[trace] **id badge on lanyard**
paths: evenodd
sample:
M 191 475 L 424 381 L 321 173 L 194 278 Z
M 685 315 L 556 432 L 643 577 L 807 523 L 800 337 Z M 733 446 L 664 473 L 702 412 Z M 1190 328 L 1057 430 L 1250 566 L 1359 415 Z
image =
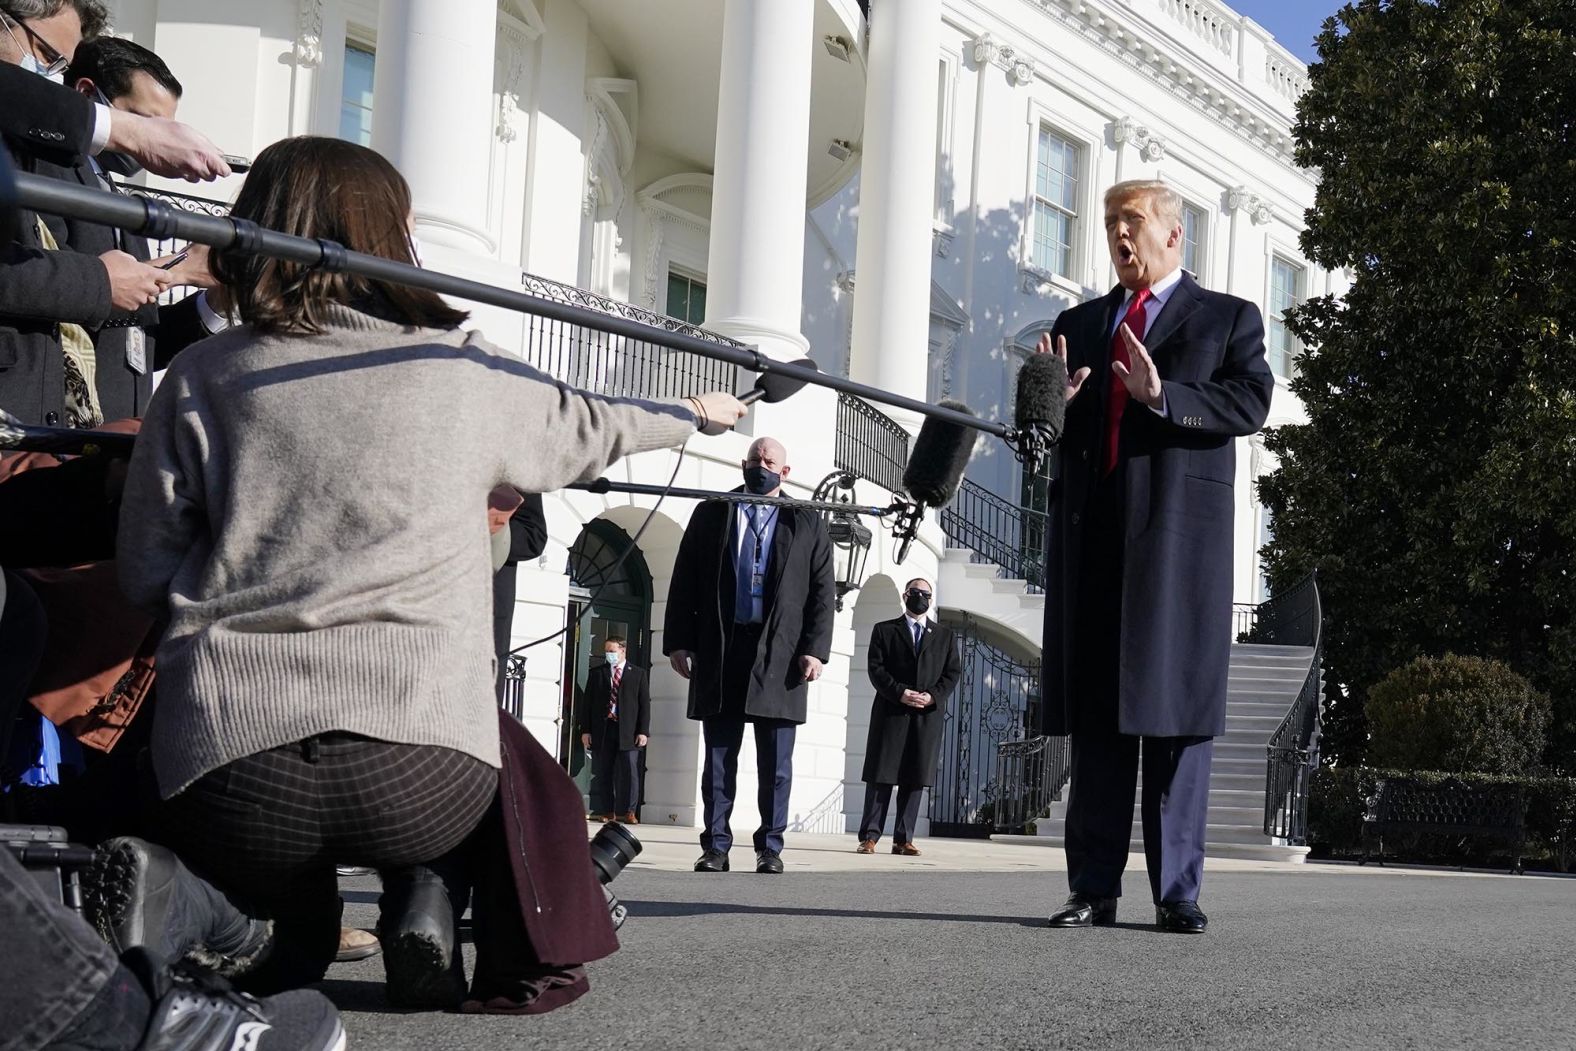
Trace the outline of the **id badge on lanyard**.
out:
M 127 365 L 139 375 L 145 375 L 147 371 L 146 360 L 146 336 L 143 328 L 135 324 L 127 328 L 126 357 Z

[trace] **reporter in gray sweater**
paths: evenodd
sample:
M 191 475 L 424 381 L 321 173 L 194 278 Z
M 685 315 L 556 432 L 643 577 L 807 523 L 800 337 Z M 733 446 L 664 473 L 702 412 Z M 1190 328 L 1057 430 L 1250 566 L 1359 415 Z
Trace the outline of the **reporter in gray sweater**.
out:
M 118 551 L 122 588 L 134 602 L 170 620 L 157 654 L 158 692 L 151 752 L 170 847 L 213 882 L 197 881 L 169 851 L 140 840 L 113 840 L 93 880 L 98 925 L 120 948 L 141 941 L 177 955 L 196 944 L 225 961 L 258 954 L 263 934 L 228 910 L 214 886 L 275 921 L 271 965 L 292 984 L 320 973 L 337 941 L 336 863 L 392 868 L 431 861 L 459 848 L 494 802 L 500 753 L 494 686 L 486 496 L 500 482 L 534 493 L 591 478 L 622 456 L 681 445 L 701 424 L 718 434 L 747 411 L 732 395 L 713 393 L 673 404 L 596 396 L 556 382 L 458 326 L 468 317 L 432 293 L 237 253 L 217 253 L 214 272 L 231 293 L 243 324 L 192 347 L 170 367 L 149 406 L 124 489 Z M 352 250 L 412 263 L 409 187 L 387 161 L 368 149 L 331 139 L 303 137 L 277 143 L 259 154 L 232 214 L 297 236 L 334 239 Z M 206 908 L 185 911 L 149 889 L 173 881 Z M 390 984 L 403 963 L 388 945 Z

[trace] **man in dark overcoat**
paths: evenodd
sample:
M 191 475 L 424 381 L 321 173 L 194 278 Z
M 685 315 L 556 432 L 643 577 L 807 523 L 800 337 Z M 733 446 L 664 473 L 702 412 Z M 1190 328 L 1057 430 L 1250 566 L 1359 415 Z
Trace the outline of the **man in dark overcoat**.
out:
M 1105 225 L 1110 253 L 1120 284 L 1106 296 L 1062 312 L 1038 349 L 1065 357 L 1070 374 L 1065 435 L 1056 453 L 1058 491 L 1049 526 L 1044 637 L 1044 732 L 1070 735 L 1071 779 L 1065 840 L 1072 896 L 1050 921 L 1055 928 L 1113 924 L 1131 832 L 1135 787 L 1142 755 L 1142 822 L 1148 872 L 1161 928 L 1201 934 L 1208 922 L 1198 905 L 1206 834 L 1212 739 L 1224 732 L 1231 621 L 1235 439 L 1258 432 L 1268 413 L 1275 382 L 1265 359 L 1263 321 L 1255 304 L 1202 288 L 1182 268 L 1181 198 L 1162 182 L 1116 184 L 1105 195 Z
M 705 752 L 702 786 L 704 820 L 697 872 L 727 872 L 738 760 L 746 723 L 752 724 L 756 743 L 761 823 L 754 836 L 757 873 L 780 873 L 792 777 L 792 754 L 797 726 L 807 721 L 808 684 L 818 679 L 830 655 L 836 599 L 832 544 L 821 516 L 789 507 L 716 501 L 703 504 L 692 515 L 676 558 L 665 618 L 663 649 L 676 673 L 690 680 L 688 717 L 702 722 Z M 752 443 L 743 466 L 746 492 L 776 498 L 790 471 L 784 446 L 765 436 Z
M 600 816 L 605 821 L 621 820 L 627 824 L 639 824 L 635 810 L 639 803 L 640 779 L 640 752 L 649 742 L 651 701 L 648 671 L 627 661 L 627 641 L 618 635 L 605 639 L 603 659 L 590 669 L 577 721 L 581 742 L 593 756 L 593 812 L 598 801 L 606 804 Z
M 868 674 L 875 689 L 863 773 L 866 789 L 857 853 L 873 854 L 885 824 L 894 786 L 898 789 L 898 812 L 894 829 L 892 853 L 916 857 L 922 852 L 912 843 L 922 790 L 935 782 L 947 702 L 963 671 L 952 630 L 926 618 L 934 597 L 931 583 L 920 577 L 905 584 L 903 616 L 875 625 L 868 647 Z

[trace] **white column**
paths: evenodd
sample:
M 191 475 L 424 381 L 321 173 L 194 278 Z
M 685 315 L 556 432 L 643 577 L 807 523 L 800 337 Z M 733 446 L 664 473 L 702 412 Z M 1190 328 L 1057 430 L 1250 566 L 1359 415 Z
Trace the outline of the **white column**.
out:
M 785 361 L 803 356 L 809 347 L 801 332 L 803 261 L 807 194 L 807 141 L 809 136 L 814 0 L 725 0 L 707 280 L 706 327 L 759 347 L 771 357 Z
M 372 145 L 399 169 L 412 188 L 419 237 L 432 243 L 466 251 L 491 254 L 495 247 L 487 232 L 489 153 L 494 111 L 492 100 L 496 31 L 496 0 L 381 0 L 375 70 Z
M 852 379 L 916 399 L 925 399 L 928 359 L 937 88 L 941 0 L 875 0 L 871 16 L 855 275 Z

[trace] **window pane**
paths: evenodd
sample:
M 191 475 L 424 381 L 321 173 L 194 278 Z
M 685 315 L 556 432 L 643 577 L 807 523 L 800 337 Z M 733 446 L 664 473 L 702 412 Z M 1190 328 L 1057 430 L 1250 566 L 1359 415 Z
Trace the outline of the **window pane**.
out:
M 669 272 L 666 312 L 668 316 L 683 320 L 688 320 L 689 300 L 689 280 L 681 275 Z
M 686 320 L 695 325 L 700 325 L 704 322 L 706 310 L 706 286 L 698 281 L 690 281 L 689 312 Z
M 1042 201 L 1037 200 L 1034 205 L 1035 213 L 1033 260 L 1035 266 L 1063 277 L 1070 277 L 1071 235 L 1072 218 Z
M 1200 274 L 1200 240 L 1204 223 L 1204 216 L 1202 210 L 1191 206 L 1184 206 L 1182 214 L 1183 226 L 1183 268 L 1195 275 Z
M 1070 211 L 1076 212 L 1077 178 L 1077 151 L 1075 146 L 1048 129 L 1041 128 L 1036 169 L 1036 194 Z
M 347 45 L 345 55 L 339 138 L 366 146 L 371 142 L 373 90 L 375 59 L 373 52 L 362 47 Z

